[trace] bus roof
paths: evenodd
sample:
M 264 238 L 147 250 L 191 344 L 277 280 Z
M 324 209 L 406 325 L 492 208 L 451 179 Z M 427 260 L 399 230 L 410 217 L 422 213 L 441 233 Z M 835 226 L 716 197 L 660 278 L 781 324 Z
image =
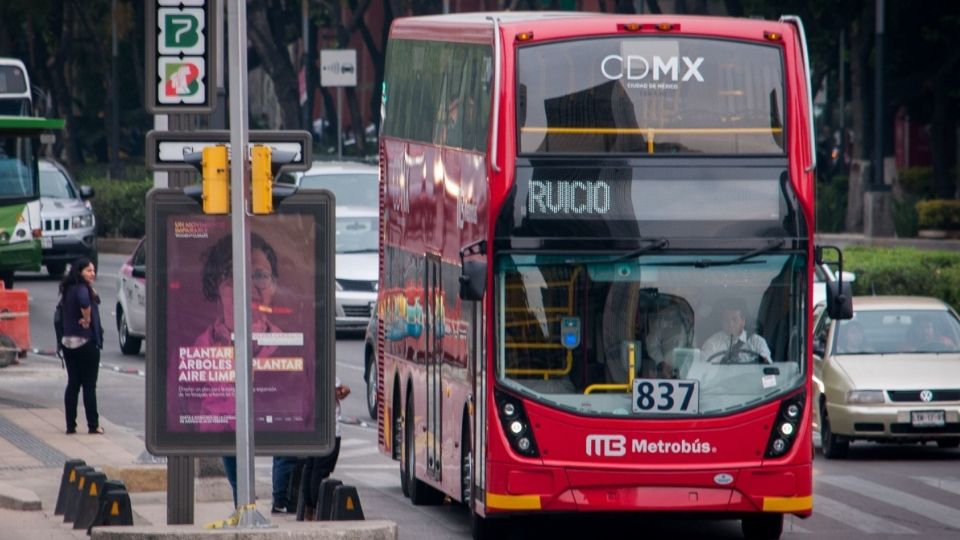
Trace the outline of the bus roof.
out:
M 8 131 L 34 132 L 59 130 L 64 128 L 65 122 L 63 119 L 51 119 L 36 117 L 14 116 L 0 116 L 0 131 L 10 132 Z
M 481 34 L 489 40 L 493 16 L 497 19 L 505 35 L 527 31 L 536 30 L 533 42 L 582 36 L 622 34 L 642 36 L 654 35 L 667 36 L 676 34 L 713 36 L 755 40 L 765 40 L 764 32 L 777 32 L 784 36 L 795 34 L 795 26 L 775 20 L 693 15 L 660 14 L 648 15 L 546 11 L 542 12 L 482 12 L 433 15 L 401 18 L 396 20 L 391 31 L 391 38 L 460 41 L 478 41 Z M 637 23 L 643 26 L 641 31 L 628 32 L 621 27 L 627 23 Z M 660 23 L 673 24 L 672 30 L 662 31 L 654 29 Z

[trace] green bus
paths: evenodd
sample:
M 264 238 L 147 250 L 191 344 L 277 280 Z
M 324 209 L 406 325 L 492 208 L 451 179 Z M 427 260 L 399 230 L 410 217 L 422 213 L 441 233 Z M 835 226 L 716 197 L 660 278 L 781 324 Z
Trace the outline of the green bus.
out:
M 25 116 L 0 116 L 0 277 L 7 289 L 12 288 L 14 271 L 39 271 L 41 264 L 41 244 L 42 228 L 40 217 L 38 158 L 41 147 L 52 133 L 65 127 L 62 119 L 48 119 Z

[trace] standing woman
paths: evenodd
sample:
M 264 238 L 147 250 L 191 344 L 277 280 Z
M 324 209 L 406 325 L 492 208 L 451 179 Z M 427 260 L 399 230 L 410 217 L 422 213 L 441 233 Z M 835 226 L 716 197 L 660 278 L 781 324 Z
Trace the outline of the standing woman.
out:
M 103 338 L 99 309 L 100 298 L 92 286 L 96 276 L 95 266 L 90 259 L 81 257 L 75 261 L 61 283 L 59 289 L 63 310 L 64 335 L 62 342 L 68 379 L 64 397 L 67 435 L 75 433 L 79 390 L 83 388 L 83 400 L 89 434 L 102 434 L 97 408 L 96 389 Z

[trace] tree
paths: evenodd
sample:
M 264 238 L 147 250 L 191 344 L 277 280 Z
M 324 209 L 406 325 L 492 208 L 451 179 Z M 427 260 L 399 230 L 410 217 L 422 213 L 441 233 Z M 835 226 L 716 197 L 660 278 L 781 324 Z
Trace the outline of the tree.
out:
M 264 70 L 272 81 L 282 114 L 282 128 L 293 129 L 301 126 L 301 119 L 297 75 L 287 51 L 286 43 L 292 40 L 298 28 L 291 28 L 293 21 L 300 21 L 300 12 L 298 3 L 275 0 L 248 0 L 248 37 Z

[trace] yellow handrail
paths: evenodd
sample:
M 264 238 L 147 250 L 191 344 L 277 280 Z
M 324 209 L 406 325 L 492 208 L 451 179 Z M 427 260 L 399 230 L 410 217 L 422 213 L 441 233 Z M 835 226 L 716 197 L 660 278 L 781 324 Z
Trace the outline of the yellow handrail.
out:
M 508 368 L 504 370 L 507 375 L 531 375 L 542 376 L 547 379 L 552 376 L 566 376 L 572 371 L 573 351 L 567 350 L 565 365 L 561 368 L 550 369 L 528 368 Z M 568 304 L 566 308 L 561 307 L 543 308 L 544 313 L 557 313 L 572 315 L 574 298 L 574 285 L 581 268 L 575 268 L 567 281 L 553 280 L 544 282 L 549 286 L 565 286 L 568 290 Z M 508 342 L 504 344 L 505 349 L 527 349 L 552 350 L 564 348 L 561 344 L 554 343 Z M 558 317 L 549 317 L 544 321 L 537 319 L 526 319 L 504 323 L 506 328 L 536 325 L 542 322 L 558 322 Z M 530 311 L 525 308 L 506 308 L 504 313 L 522 313 Z M 507 289 L 524 287 L 522 284 L 506 285 Z
M 618 390 L 632 391 L 633 382 L 635 377 L 635 343 L 631 341 L 627 343 L 628 353 L 628 380 L 627 384 L 609 383 L 589 385 L 583 392 L 586 395 L 595 391 Z

